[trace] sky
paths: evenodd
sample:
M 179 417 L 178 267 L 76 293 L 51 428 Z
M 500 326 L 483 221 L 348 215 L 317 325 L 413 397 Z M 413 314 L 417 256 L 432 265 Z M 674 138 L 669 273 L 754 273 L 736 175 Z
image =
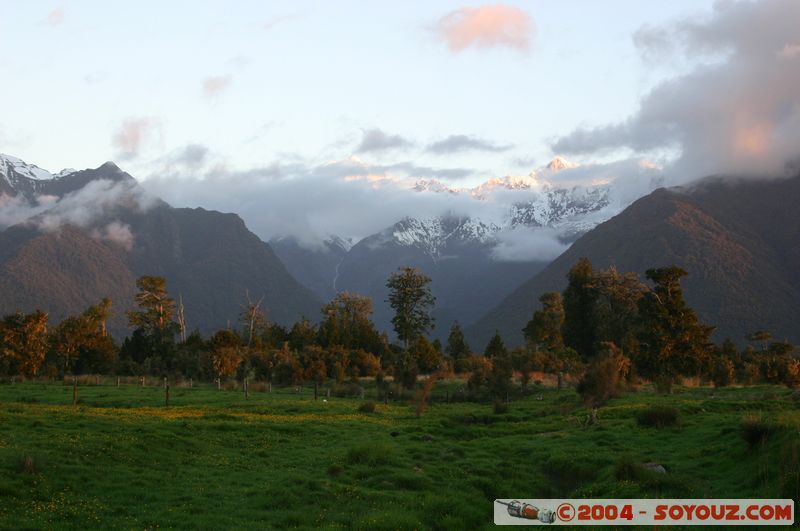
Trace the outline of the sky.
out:
M 617 121 L 634 112 L 639 98 L 666 72 L 646 68 L 630 37 L 639 27 L 702 12 L 709 3 L 697 0 L 661 2 L 619 1 L 529 2 L 475 5 L 447 1 L 391 2 L 202 2 L 112 2 L 78 0 L 62 2 L 0 1 L 0 66 L 6 81 L 0 87 L 0 148 L 49 169 L 93 167 L 112 159 L 142 178 L 151 172 L 154 160 L 194 144 L 207 147 L 221 165 L 240 170 L 298 158 L 316 163 L 357 155 L 381 163 L 413 159 L 419 166 L 465 169 L 482 176 L 524 172 L 552 158 L 548 140 L 582 126 Z M 374 143 L 361 146 L 364 135 L 373 130 L 408 142 L 383 151 Z M 459 134 L 479 142 L 454 153 L 441 144 L 439 151 L 424 148 Z
M 654 168 L 673 182 L 684 182 L 714 173 L 777 173 L 797 155 L 800 142 L 800 3 L 795 0 L 543 1 L 473 4 L 456 1 L 356 2 L 202 2 L 0 1 L 0 151 L 50 169 L 95 167 L 111 159 L 175 206 L 201 206 L 240 213 L 251 228 L 266 239 L 294 226 L 313 239 L 329 229 L 363 237 L 394 216 L 414 209 L 434 213 L 447 205 L 398 193 L 414 180 L 436 178 L 451 186 L 473 186 L 494 176 L 524 175 L 560 154 L 617 181 L 619 189 L 639 180 L 642 167 Z M 596 181 L 590 171 L 579 175 Z

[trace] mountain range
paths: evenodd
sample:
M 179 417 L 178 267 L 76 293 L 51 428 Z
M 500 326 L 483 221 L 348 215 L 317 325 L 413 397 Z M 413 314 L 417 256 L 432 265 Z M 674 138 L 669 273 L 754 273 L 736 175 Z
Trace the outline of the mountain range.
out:
M 538 307 L 538 297 L 548 291 L 562 291 L 566 286 L 566 274 L 580 257 L 588 257 L 596 269 L 614 266 L 620 271 L 633 271 L 642 275 L 649 268 L 676 264 L 690 273 L 683 283 L 686 298 L 706 323 L 716 326 L 715 339 L 729 337 L 741 345 L 746 334 L 759 330 L 769 330 L 775 338 L 800 342 L 800 215 L 797 210 L 800 199 L 800 175 L 783 179 L 711 177 L 681 188 L 659 189 L 636 201 L 621 213 L 580 237 L 570 248 L 537 274 L 522 284 L 467 330 L 467 336 L 475 347 L 482 347 L 496 330 L 512 345 L 522 343 L 522 329 Z
M 444 339 L 453 321 L 460 320 L 474 349 L 480 352 L 495 330 L 512 346 L 522 343 L 521 329 L 530 318 L 543 292 L 564 290 L 568 270 L 584 255 L 598 268 L 614 267 L 643 274 L 646 269 L 676 264 L 690 272 L 684 283 L 686 298 L 706 323 L 716 326 L 715 339 L 730 337 L 741 344 L 746 333 L 767 329 L 777 338 L 800 343 L 800 214 L 800 174 L 781 179 L 712 177 L 681 187 L 659 188 L 623 208 L 608 184 L 557 187 L 541 177 L 576 168 L 561 158 L 529 176 L 493 179 L 472 188 L 452 188 L 435 181 L 418 181 L 412 193 L 463 194 L 478 202 L 489 202 L 497 193 L 510 194 L 490 218 L 451 212 L 438 216 L 408 216 L 382 230 L 356 241 L 338 235 L 311 246 L 288 235 L 265 243 L 249 230 L 238 216 L 196 208 L 175 208 L 145 193 L 132 177 L 110 162 L 90 171 L 63 170 L 55 175 L 10 156 L 0 155 L 0 314 L 44 308 L 56 321 L 108 296 L 114 300 L 116 314 L 110 325 L 117 334 L 129 333 L 123 313 L 132 306 L 136 278 L 142 275 L 165 275 L 170 293 L 185 304 L 188 327 L 207 333 L 234 322 L 248 300 L 260 301 L 270 319 L 287 325 L 304 316 L 316 321 L 322 304 L 345 289 L 373 297 L 377 328 L 391 330 L 385 281 L 399 266 L 416 266 L 433 279 L 437 324 L 433 337 Z M 543 247 L 529 243 L 536 234 L 547 234 L 555 254 L 539 253 Z
M 0 314 L 43 308 L 56 320 L 81 311 L 104 296 L 113 298 L 115 314 L 109 325 L 116 335 L 129 333 L 123 313 L 132 307 L 136 279 L 143 275 L 165 276 L 172 297 L 184 301 L 187 328 L 207 333 L 235 322 L 248 300 L 261 301 L 270 319 L 288 325 L 303 316 L 316 317 L 322 302 L 291 276 L 269 246 L 248 230 L 239 216 L 200 209 L 174 208 L 159 199 L 147 197 L 133 178 L 111 162 L 85 171 L 67 171 L 54 175 L 12 157 L 0 155 L 0 205 L 7 215 L 23 211 L 26 218 L 0 231 Z
M 417 267 L 432 279 L 432 291 L 437 300 L 433 314 L 438 324 L 432 336 L 444 340 L 452 323 L 470 324 L 520 284 L 548 264 L 554 256 L 530 247 L 525 248 L 521 256 L 508 252 L 506 241 L 516 237 L 525 240 L 543 229 L 559 250 L 609 215 L 609 188 L 604 186 L 557 188 L 541 178 L 577 166 L 557 157 L 546 167 L 528 176 L 492 179 L 473 188 L 451 188 L 435 180 L 418 181 L 413 189 L 420 193 L 466 194 L 479 203 L 498 190 L 513 191 L 507 204 L 493 217 L 488 219 L 451 213 L 430 217 L 405 217 L 389 227 L 355 242 L 336 236 L 314 245 L 303 244 L 293 237 L 276 237 L 269 241 L 277 254 L 299 281 L 326 301 L 340 291 L 349 291 L 371 296 L 374 302 L 374 319 L 379 329 L 391 329 L 392 310 L 387 303 L 386 279 L 400 266 Z

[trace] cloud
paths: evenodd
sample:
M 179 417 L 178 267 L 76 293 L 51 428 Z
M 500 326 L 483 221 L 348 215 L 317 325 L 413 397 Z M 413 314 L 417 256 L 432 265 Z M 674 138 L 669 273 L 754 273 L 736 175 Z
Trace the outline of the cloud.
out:
M 492 251 L 493 258 L 498 261 L 549 261 L 554 259 L 565 251 L 570 246 L 559 239 L 559 232 L 555 229 L 547 227 L 529 227 L 519 226 L 512 229 L 503 230 L 498 234 L 499 242 Z
M 54 27 L 59 26 L 63 22 L 64 16 L 64 9 L 61 7 L 59 7 L 54 9 L 49 13 L 45 19 L 46 23 Z
M 535 201 L 547 210 L 548 200 L 541 195 L 548 185 L 566 189 L 596 184 L 610 187 L 610 201 L 607 209 L 585 220 L 591 225 L 609 218 L 630 202 L 659 185 L 660 170 L 635 161 L 562 170 L 546 177 L 549 181 L 536 184 L 529 189 L 509 189 L 500 185 L 483 190 L 479 196 L 463 189 L 458 193 L 448 186 L 430 179 L 451 179 L 473 175 L 475 171 L 458 168 L 431 168 L 407 161 L 379 165 L 352 156 L 318 165 L 294 158 L 244 170 L 235 170 L 220 164 L 204 164 L 204 171 L 192 171 L 182 166 L 175 165 L 156 170 L 142 182 L 142 187 L 176 206 L 201 207 L 240 214 L 250 230 L 266 241 L 287 236 L 293 237 L 308 247 L 318 246 L 332 235 L 358 240 L 383 230 L 405 217 L 429 218 L 448 214 L 476 217 L 486 223 L 502 225 L 507 221 L 512 203 Z M 500 245 L 495 253 L 497 260 L 526 260 L 529 256 L 550 257 L 566 247 L 560 238 L 570 237 L 574 224 L 553 231 L 517 230 L 500 233 Z M 217 155 L 211 153 L 204 156 L 209 160 L 218 160 Z M 416 187 L 424 178 L 429 186 Z M 523 249 L 525 240 L 531 249 Z
M 57 232 L 66 225 L 89 229 L 92 237 L 98 240 L 111 242 L 127 250 L 131 250 L 134 243 L 134 236 L 129 226 L 116 219 L 118 208 L 132 209 L 139 212 L 148 210 L 156 204 L 157 199 L 146 193 L 139 185 L 127 181 L 117 182 L 101 179 L 90 182 L 82 188 L 63 197 L 40 195 L 30 202 L 20 195 L 13 197 L 0 195 L 0 231 L 14 225 L 22 224 L 34 227 L 40 231 L 50 233 Z
M 535 30 L 534 23 L 528 14 L 519 8 L 502 4 L 496 4 L 477 7 L 464 7 L 450 12 L 440 19 L 436 28 L 439 35 L 446 43 L 451 52 L 460 52 L 469 47 L 482 48 L 507 47 L 526 53 L 530 47 L 530 41 Z
M 778 56 L 785 59 L 792 59 L 800 57 L 800 44 L 787 44 L 778 52 Z
M 262 27 L 263 29 L 268 31 L 274 29 L 278 25 L 299 17 L 295 14 L 288 14 L 286 15 L 281 15 L 273 17 L 263 22 Z
M 172 162 L 174 163 L 183 165 L 191 169 L 196 169 L 203 166 L 207 159 L 208 158 L 209 150 L 206 146 L 199 144 L 189 144 L 172 156 Z
M 367 129 L 362 131 L 362 139 L 356 150 L 357 153 L 362 153 L 377 152 L 407 148 L 412 146 L 413 142 L 399 135 L 395 135 L 389 134 L 377 128 Z
M 154 141 L 155 136 L 161 137 L 162 133 L 162 125 L 160 120 L 152 117 L 136 117 L 126 119 L 120 126 L 116 133 L 113 135 L 112 142 L 119 150 L 119 157 L 123 159 L 130 159 L 139 156 L 142 149 Z
M 129 225 L 114 221 L 100 228 L 96 228 L 91 231 L 92 238 L 101 241 L 108 241 L 120 246 L 127 251 L 131 251 L 133 247 L 135 240 L 134 236 Z
M 312 247 L 332 234 L 359 239 L 384 229 L 406 216 L 433 216 L 452 211 L 465 214 L 478 208 L 490 212 L 497 207 L 488 203 L 476 206 L 477 201 L 468 196 L 454 196 L 450 194 L 423 194 L 412 190 L 417 178 L 465 175 L 469 170 L 428 168 L 407 162 L 379 165 L 367 163 L 355 157 L 316 165 L 299 162 L 276 162 L 263 167 L 236 171 L 218 165 L 201 174 L 175 168 L 169 174 L 158 171 L 143 181 L 142 185 L 150 192 L 177 206 L 199 206 L 240 214 L 250 228 L 264 240 L 285 236 L 293 236 Z
M 205 78 L 202 82 L 202 90 L 205 97 L 211 99 L 217 98 L 219 96 L 227 90 L 232 82 L 232 75 L 225 75 L 223 76 L 212 76 Z
M 673 152 L 672 178 L 685 181 L 716 173 L 772 175 L 784 173 L 787 163 L 800 155 L 800 68 L 791 68 L 787 61 L 795 61 L 795 43 L 800 43 L 800 2 L 793 0 L 772 0 L 755 2 L 716 2 L 710 17 L 677 21 L 666 26 L 641 28 L 633 38 L 645 59 L 659 58 L 663 60 L 676 54 L 693 62 L 690 70 L 657 86 L 643 98 L 637 112 L 622 122 L 577 130 L 556 140 L 552 146 L 556 152 L 592 154 L 625 150 L 640 154 Z
M 510 149 L 514 146 L 508 145 L 498 145 L 486 140 L 465 135 L 451 135 L 443 139 L 430 144 L 427 148 L 428 151 L 437 154 L 447 154 L 458 153 L 468 151 L 503 152 Z
M 91 72 L 86 74 L 83 79 L 87 84 L 92 85 L 99 83 L 103 81 L 108 78 L 108 73 L 104 71 L 97 71 L 95 72 Z

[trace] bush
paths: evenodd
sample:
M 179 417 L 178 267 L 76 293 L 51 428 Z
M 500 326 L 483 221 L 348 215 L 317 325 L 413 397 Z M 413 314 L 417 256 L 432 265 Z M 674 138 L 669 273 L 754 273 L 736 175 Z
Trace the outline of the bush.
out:
M 773 430 L 773 428 L 759 417 L 753 417 L 746 417 L 742 422 L 742 437 L 747 442 L 748 446 L 751 450 L 760 445 L 765 444 Z
M 504 402 L 501 400 L 495 400 L 493 406 L 493 410 L 495 414 L 503 414 L 509 412 L 509 407 L 508 403 Z
M 384 444 L 365 444 L 349 449 L 346 455 L 346 463 L 354 465 L 359 464 L 376 465 L 387 464 L 391 462 L 395 453 L 392 448 Z
M 640 426 L 660 428 L 670 427 L 676 425 L 680 414 L 676 408 L 667 406 L 654 406 L 641 411 L 637 415 L 637 424 Z
M 370 401 L 362 403 L 357 410 L 362 413 L 375 413 L 376 411 L 376 404 L 371 401 Z
M 584 375 L 576 388 L 586 406 L 595 408 L 600 406 L 610 399 L 619 396 L 622 390 L 624 381 L 630 370 L 630 359 L 623 355 L 621 351 L 612 343 L 607 343 L 605 352 L 599 356 L 588 366 Z
M 19 460 L 18 467 L 18 471 L 23 474 L 27 474 L 30 475 L 35 474 L 39 471 L 34 461 L 33 457 L 29 455 L 25 455 Z

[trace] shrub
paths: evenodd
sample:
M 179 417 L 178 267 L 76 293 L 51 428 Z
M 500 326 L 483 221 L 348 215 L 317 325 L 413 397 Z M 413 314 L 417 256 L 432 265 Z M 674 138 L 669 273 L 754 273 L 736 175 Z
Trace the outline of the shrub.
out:
M 394 452 L 392 448 L 384 444 L 366 444 L 351 448 L 346 455 L 346 462 L 353 465 L 358 464 L 377 465 L 390 463 L 393 460 Z
M 742 422 L 742 437 L 747 443 L 749 448 L 753 449 L 759 445 L 766 443 L 773 430 L 773 428 L 759 417 L 753 416 L 745 418 Z
M 501 400 L 495 400 L 493 406 L 493 410 L 495 414 L 503 414 L 509 412 L 509 407 L 508 403 L 504 402 Z
M 712 371 L 712 380 L 716 388 L 725 387 L 733 383 L 736 377 L 735 368 L 733 362 L 729 359 L 720 357 L 715 360 Z
M 628 374 L 630 369 L 630 359 L 623 355 L 621 351 L 612 343 L 607 343 L 605 352 L 599 356 L 588 366 L 584 375 L 577 387 L 578 392 L 587 406 L 592 407 L 599 407 L 612 398 L 619 396 L 622 390 L 624 379 Z
M 24 455 L 19 461 L 18 465 L 18 469 L 20 473 L 30 475 L 35 474 L 39 471 L 34 461 L 33 457 L 29 455 Z
M 362 403 L 357 410 L 362 413 L 375 413 L 376 411 L 376 404 L 371 401 L 370 401 Z
M 654 406 L 639 412 L 636 419 L 639 426 L 661 428 L 670 427 L 676 425 L 680 414 L 676 408 L 667 406 Z

